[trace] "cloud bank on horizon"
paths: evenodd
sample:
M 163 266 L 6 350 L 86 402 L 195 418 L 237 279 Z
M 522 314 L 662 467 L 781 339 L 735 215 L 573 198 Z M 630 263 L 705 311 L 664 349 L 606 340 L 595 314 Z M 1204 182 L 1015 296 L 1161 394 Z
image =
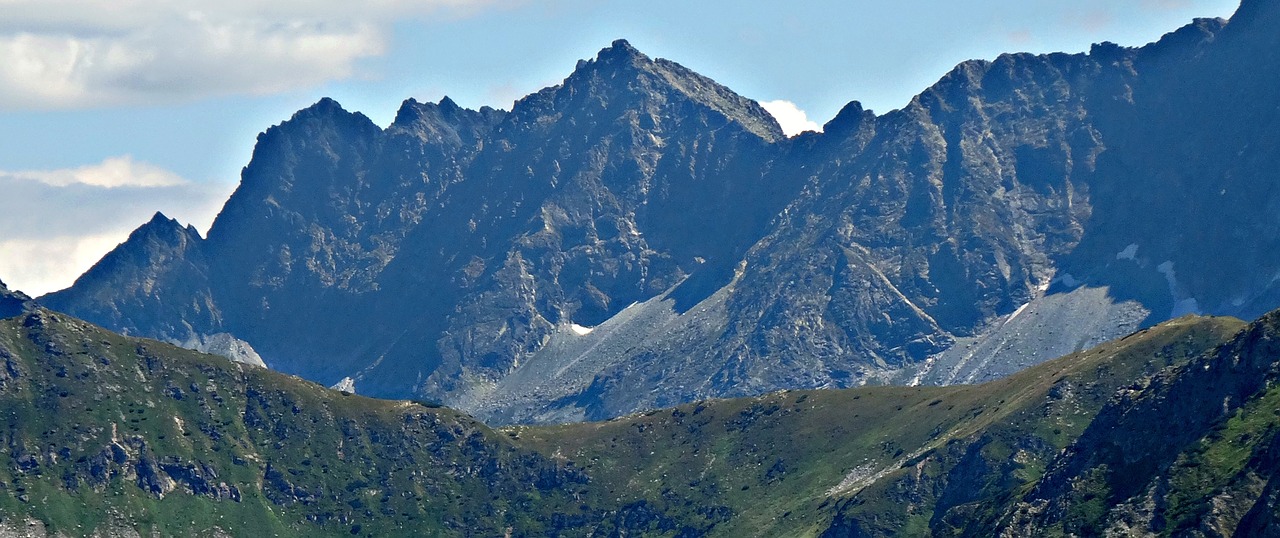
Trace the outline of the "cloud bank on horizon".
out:
M 127 237 L 128 233 L 147 220 L 157 211 L 206 231 L 230 192 L 226 185 L 192 182 L 158 167 L 122 156 L 107 159 L 99 164 L 60 170 L 0 171 L 0 192 L 23 203 L 9 204 L 0 215 L 0 276 L 13 288 L 35 296 L 67 287 L 81 274 Z

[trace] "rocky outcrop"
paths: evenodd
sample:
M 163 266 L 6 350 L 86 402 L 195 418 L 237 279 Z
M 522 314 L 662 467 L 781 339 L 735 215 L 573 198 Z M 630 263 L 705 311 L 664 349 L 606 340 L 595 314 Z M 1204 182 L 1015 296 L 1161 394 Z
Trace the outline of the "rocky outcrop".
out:
M 16 316 L 28 311 L 34 308 L 34 303 L 31 298 L 19 291 L 10 291 L 2 281 L 0 281 L 0 318 L 4 318 Z

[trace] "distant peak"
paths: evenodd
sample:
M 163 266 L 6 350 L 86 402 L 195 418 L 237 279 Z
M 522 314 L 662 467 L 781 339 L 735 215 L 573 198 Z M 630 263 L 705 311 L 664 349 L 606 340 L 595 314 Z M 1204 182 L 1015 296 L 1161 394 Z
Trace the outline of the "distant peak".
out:
M 422 106 L 415 98 L 408 98 L 402 104 L 398 110 L 392 125 L 403 125 L 410 124 L 417 120 L 420 116 L 419 110 Z
M 406 99 L 398 110 L 392 125 L 404 127 L 412 125 L 421 121 L 425 118 L 431 118 L 435 121 L 443 121 L 456 122 L 461 117 L 475 114 L 476 112 L 459 105 L 448 96 L 444 96 L 438 103 L 420 102 L 413 98 Z M 481 109 L 480 113 L 487 114 L 486 109 Z
M 625 39 L 618 39 L 613 42 L 610 47 L 601 50 L 597 56 L 597 62 L 606 63 L 622 61 L 627 62 L 633 61 L 637 59 L 646 58 L 646 56 L 636 49 Z
M 136 234 L 141 233 L 170 235 L 174 232 L 183 233 L 190 235 L 200 236 L 198 232 L 194 227 L 189 225 L 184 227 L 179 221 L 168 217 L 158 210 L 149 221 L 136 229 L 133 233 Z
M 316 125 L 328 125 L 354 132 L 359 132 L 368 135 L 379 132 L 381 129 L 362 113 L 348 111 L 332 98 L 324 97 L 312 105 L 296 112 L 290 119 L 268 130 L 268 133 L 298 133 L 297 129 L 303 129 L 301 136 L 312 137 L 316 136 L 316 132 L 306 132 L 310 129 L 314 129 Z
M 617 39 L 611 43 L 610 48 L 605 50 L 627 53 L 636 54 L 640 52 L 632 46 L 626 39 Z
M 342 107 L 343 106 L 333 99 L 328 97 L 324 97 L 312 105 L 297 112 L 294 116 L 295 119 L 306 117 L 322 117 L 344 115 L 349 115 L 350 113 Z
M 158 228 L 169 229 L 182 229 L 181 225 L 177 220 L 169 218 L 160 211 L 157 211 L 149 221 L 139 228 L 152 229 Z
M 860 102 L 855 100 L 844 106 L 835 117 L 824 125 L 823 131 L 829 134 L 845 133 L 859 128 L 867 122 L 874 120 L 875 115 L 872 111 L 866 110 Z
M 335 100 L 329 97 L 323 97 L 318 101 L 310 108 L 319 109 L 329 109 L 331 108 L 342 109 L 342 106 Z

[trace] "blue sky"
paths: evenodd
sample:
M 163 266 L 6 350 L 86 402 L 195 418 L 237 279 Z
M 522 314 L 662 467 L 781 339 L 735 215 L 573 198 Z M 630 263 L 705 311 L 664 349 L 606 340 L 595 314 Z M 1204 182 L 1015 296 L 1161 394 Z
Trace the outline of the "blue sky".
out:
M 0 215 L 0 280 L 34 294 L 62 288 L 157 210 L 205 230 L 247 164 L 256 134 L 326 95 L 386 125 L 404 98 L 436 101 L 446 94 L 468 108 L 486 105 L 509 109 L 513 100 L 564 79 L 580 58 L 588 58 L 617 38 L 625 38 L 646 54 L 675 60 L 771 107 L 793 131 L 809 120 L 820 126 L 852 99 L 880 113 L 900 107 L 960 61 L 1012 52 L 1078 52 L 1101 40 L 1140 46 L 1198 17 L 1229 17 L 1239 0 L 941 0 L 768 2 L 764 1 L 478 0 L 302 0 L 198 2 L 194 0 L 1 0 L 0 9 L 0 167 L 0 186 L 11 209 Z

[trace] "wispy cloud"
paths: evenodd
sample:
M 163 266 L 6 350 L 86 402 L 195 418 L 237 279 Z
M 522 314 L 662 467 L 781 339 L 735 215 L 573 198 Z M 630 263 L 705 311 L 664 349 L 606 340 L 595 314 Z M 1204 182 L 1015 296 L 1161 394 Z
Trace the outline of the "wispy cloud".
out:
M 213 95 L 238 94 L 267 94 L 316 85 L 354 75 L 360 59 L 384 54 L 392 22 L 402 17 L 465 16 L 483 8 L 516 0 L 376 0 L 369 2 L 284 0 L 264 3 L 253 0 L 230 0 L 196 3 L 167 0 L 0 0 L 0 97 L 0 109 L 48 109 L 179 101 Z
M 187 184 L 189 181 L 168 170 L 146 163 L 134 161 L 131 156 L 109 157 L 101 163 L 74 168 L 55 170 L 39 170 L 8 172 L 0 171 L 0 178 L 8 176 L 14 179 L 36 181 L 50 186 L 63 187 L 79 184 L 105 188 L 128 187 L 167 187 Z
M 777 120 L 783 131 L 788 137 L 807 131 L 821 131 L 821 126 L 808 118 L 806 112 L 798 107 L 795 103 L 785 100 L 776 100 L 760 103 L 762 107 L 772 115 Z
M 157 211 L 203 230 L 207 229 L 234 186 L 192 182 L 164 169 L 126 157 L 114 157 L 94 165 L 62 170 L 0 172 L 0 191 L 11 201 L 0 214 L 0 278 L 13 288 L 35 295 L 64 288 Z

